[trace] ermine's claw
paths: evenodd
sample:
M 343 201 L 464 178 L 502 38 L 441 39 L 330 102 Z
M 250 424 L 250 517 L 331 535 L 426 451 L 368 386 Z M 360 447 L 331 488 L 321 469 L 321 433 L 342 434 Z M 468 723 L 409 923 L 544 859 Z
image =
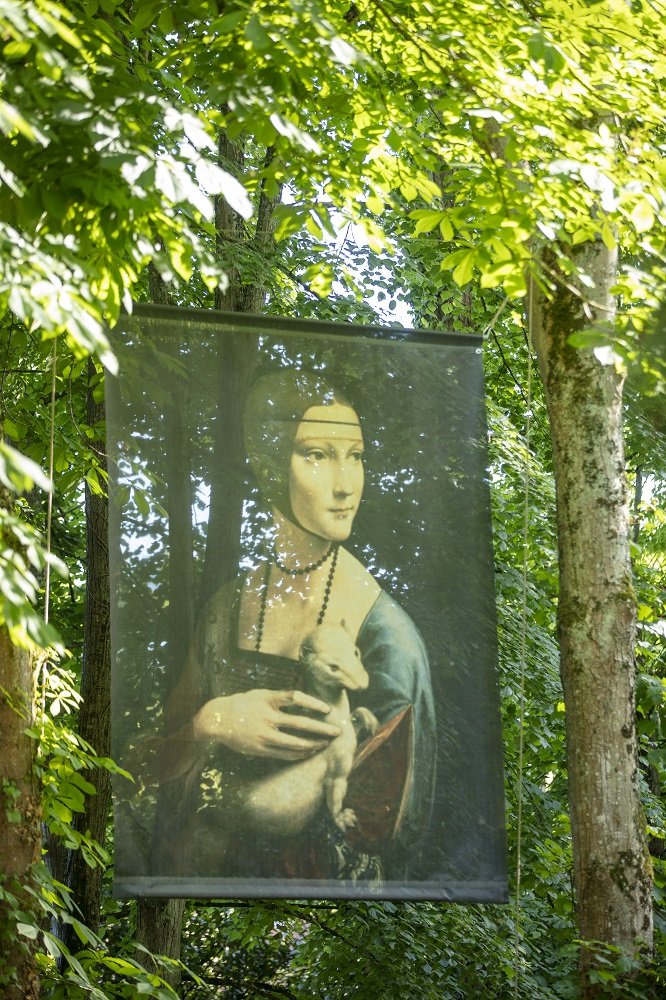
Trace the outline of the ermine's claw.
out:
M 335 819 L 336 826 L 343 832 L 353 827 L 357 827 L 357 818 L 355 813 L 352 809 L 348 808 L 341 811 Z

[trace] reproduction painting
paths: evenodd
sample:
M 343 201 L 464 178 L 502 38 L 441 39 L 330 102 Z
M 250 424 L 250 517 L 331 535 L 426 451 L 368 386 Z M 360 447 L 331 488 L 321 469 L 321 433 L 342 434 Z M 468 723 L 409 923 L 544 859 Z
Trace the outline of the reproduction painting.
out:
M 113 754 L 125 772 L 115 780 L 116 894 L 195 897 L 333 897 L 505 901 L 506 893 L 502 760 L 496 663 L 496 628 L 480 337 L 310 322 L 161 307 L 136 307 L 111 335 L 120 370 L 107 389 L 112 600 Z

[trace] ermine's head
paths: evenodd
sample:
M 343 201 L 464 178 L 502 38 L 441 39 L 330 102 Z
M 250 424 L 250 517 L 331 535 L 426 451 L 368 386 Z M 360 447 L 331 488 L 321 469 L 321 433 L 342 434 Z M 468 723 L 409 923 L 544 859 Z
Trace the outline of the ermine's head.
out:
M 369 677 L 362 663 L 359 651 L 343 622 L 339 625 L 323 624 L 315 628 L 303 641 L 300 652 L 300 659 L 306 671 L 315 681 L 331 686 L 343 687 L 353 691 L 367 689 L 369 682 Z

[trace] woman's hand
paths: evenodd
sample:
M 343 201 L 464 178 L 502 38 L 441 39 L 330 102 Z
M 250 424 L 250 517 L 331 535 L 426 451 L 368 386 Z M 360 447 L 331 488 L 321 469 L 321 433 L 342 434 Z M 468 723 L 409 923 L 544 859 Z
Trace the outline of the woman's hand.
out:
M 235 752 L 253 756 L 270 757 L 288 761 L 301 760 L 326 747 L 332 739 L 340 734 L 340 728 L 320 720 L 297 714 L 298 709 L 312 711 L 324 716 L 330 711 L 330 706 L 323 701 L 299 691 L 280 691 L 257 689 L 215 698 L 205 703 L 192 719 L 195 740 L 219 742 Z M 304 735 L 293 734 L 294 730 Z

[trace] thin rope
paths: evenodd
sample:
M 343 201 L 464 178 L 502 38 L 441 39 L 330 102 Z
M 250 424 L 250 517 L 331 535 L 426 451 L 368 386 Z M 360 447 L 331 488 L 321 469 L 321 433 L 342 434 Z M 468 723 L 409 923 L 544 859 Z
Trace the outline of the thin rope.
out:
M 49 467 L 48 474 L 51 488 L 47 496 L 46 543 L 47 558 L 45 576 L 44 619 L 47 625 L 49 621 L 50 589 L 50 581 L 51 577 L 50 568 L 51 542 L 52 515 L 53 493 L 55 413 L 57 342 L 54 338 L 52 353 L 52 367 L 50 413 Z
M 49 442 L 49 463 L 48 474 L 51 487 L 47 496 L 45 589 L 44 604 L 44 620 L 47 625 L 49 621 L 51 566 L 50 558 L 51 554 L 51 543 L 54 465 L 55 409 L 56 379 L 57 342 L 54 338 L 53 343 L 51 365 L 50 433 Z M 38 658 L 36 663 L 35 680 L 41 711 L 40 718 L 42 739 L 45 731 L 46 693 L 49 668 L 52 653 L 49 649 L 45 649 Z
M 514 992 L 515 1000 L 519 997 L 520 986 L 521 956 L 520 952 L 521 936 L 521 854 L 523 798 L 524 742 L 526 655 L 527 609 L 530 497 L 530 443 L 532 411 L 532 372 L 533 308 L 534 292 L 533 279 L 530 274 L 528 306 L 526 412 L 524 444 L 524 497 L 522 554 L 521 620 L 519 691 L 519 731 L 516 806 L 516 872 L 515 895 Z

